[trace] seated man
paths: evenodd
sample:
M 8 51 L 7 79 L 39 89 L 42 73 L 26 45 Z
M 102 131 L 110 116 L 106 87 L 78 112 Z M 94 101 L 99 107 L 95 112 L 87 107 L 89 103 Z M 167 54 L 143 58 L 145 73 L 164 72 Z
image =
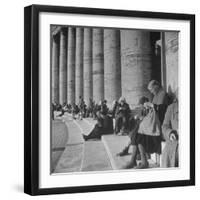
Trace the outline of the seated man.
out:
M 79 110 L 78 105 L 77 106 L 74 102 L 72 105 L 72 118 L 75 119 L 76 119 L 75 115 L 78 114 Z
M 128 127 L 128 122 L 130 115 L 130 109 L 128 103 L 126 103 L 126 101 L 124 97 L 122 97 L 119 99 L 119 103 L 116 110 L 116 115 L 115 130 L 115 134 L 120 135 L 126 134 L 125 133 L 125 132 Z
M 97 112 L 97 122 L 95 126 L 91 132 L 90 131 L 89 135 L 83 135 L 84 140 L 86 141 L 90 139 L 100 139 L 102 135 L 108 134 L 112 132 L 113 131 L 112 124 L 110 120 L 110 117 L 106 115 L 104 115 L 100 112 Z
M 168 106 L 165 116 L 164 121 L 162 126 L 162 130 L 166 143 L 165 147 L 162 154 L 162 160 L 161 167 L 165 167 L 163 168 L 170 167 L 178 167 L 178 115 L 179 111 L 178 106 L 178 101 L 176 98 L 172 104 Z
M 79 108 L 78 119 L 82 120 L 84 115 L 85 109 L 84 111 L 85 107 L 85 103 L 82 97 L 80 95 L 79 99 L 78 108 Z

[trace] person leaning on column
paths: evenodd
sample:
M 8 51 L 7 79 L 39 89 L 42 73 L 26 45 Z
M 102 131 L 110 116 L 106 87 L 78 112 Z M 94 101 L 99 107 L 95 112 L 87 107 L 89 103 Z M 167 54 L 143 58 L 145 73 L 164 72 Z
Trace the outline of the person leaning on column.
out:
M 148 89 L 153 95 L 152 103 L 157 113 L 161 124 L 163 123 L 164 118 L 167 107 L 169 103 L 169 99 L 167 94 L 164 90 L 159 82 L 155 80 L 151 80 L 148 85 Z
M 179 147 L 178 142 L 179 141 L 178 134 L 179 136 L 178 129 L 178 116 L 179 112 L 178 101 L 178 89 L 176 93 L 176 98 L 175 98 L 173 103 L 172 104 L 168 106 L 165 116 L 164 121 L 162 126 L 162 130 L 166 143 L 164 150 L 163 150 L 161 167 L 165 168 L 168 167 L 178 167 L 178 159 L 179 161 L 178 151 Z

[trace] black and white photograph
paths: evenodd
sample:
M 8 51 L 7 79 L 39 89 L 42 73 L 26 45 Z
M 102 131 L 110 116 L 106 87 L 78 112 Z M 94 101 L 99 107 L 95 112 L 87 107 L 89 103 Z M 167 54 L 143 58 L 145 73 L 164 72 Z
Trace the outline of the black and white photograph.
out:
M 25 8 L 25 109 L 26 119 L 29 119 L 25 125 L 25 159 L 24 163 L 25 175 L 25 192 L 32 195 L 120 190 L 194 185 L 195 171 L 195 131 L 194 110 L 195 106 L 194 95 L 195 84 L 194 79 L 194 16 L 187 14 L 165 13 L 136 11 L 52 6 L 33 5 Z M 31 132 L 30 136 L 27 132 Z
M 34 197 L 38 200 L 60 200 L 64 199 L 77 200 L 119 200 L 124 199 L 143 200 L 150 199 L 171 200 L 176 199 L 180 200 L 197 199 L 200 193 L 200 147 L 198 143 L 200 139 L 200 112 L 200 88 L 200 77 L 200 60 L 198 56 L 200 52 L 200 23 L 196 23 L 200 17 L 200 8 L 197 0 L 183 1 L 138 0 L 118 0 L 83 0 L 34 0 L 7 0 L 1 2 L 1 32 L 1 62 L 0 85 L 1 97 L 0 101 L 1 109 L 1 163 L 0 167 L 1 177 L 0 186 L 1 190 L 0 199 L 28 200 Z
M 144 169 L 149 170 L 163 168 L 174 168 L 178 170 L 181 165 L 179 161 L 179 118 L 179 98 L 178 94 L 179 86 L 179 31 L 175 31 L 113 28 L 60 25 L 50 25 L 51 77 L 51 173 L 102 172 Z

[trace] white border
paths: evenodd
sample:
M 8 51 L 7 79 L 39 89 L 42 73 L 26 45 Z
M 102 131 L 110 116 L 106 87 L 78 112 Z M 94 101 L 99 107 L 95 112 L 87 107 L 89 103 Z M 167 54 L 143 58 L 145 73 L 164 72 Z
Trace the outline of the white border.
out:
M 130 18 L 124 17 L 96 16 L 90 15 L 68 14 L 44 13 L 40 13 L 39 20 L 39 43 L 40 45 L 39 50 L 40 88 L 40 125 L 39 129 L 40 131 L 39 140 L 40 142 L 39 147 L 40 151 L 39 160 L 39 187 L 42 188 L 63 187 L 74 186 L 99 185 L 106 184 L 129 183 L 164 181 L 179 180 L 187 180 L 189 179 L 190 141 L 189 132 L 190 134 L 190 107 L 189 109 L 190 101 L 190 76 L 189 78 L 190 70 L 189 54 L 190 40 L 190 27 L 188 21 L 169 20 L 157 19 Z M 50 175 L 50 118 L 50 48 L 50 24 L 69 25 L 92 26 L 109 27 L 130 28 L 164 30 L 176 30 L 180 31 L 179 38 L 180 49 L 179 66 L 179 82 L 180 90 L 179 88 L 180 102 L 180 134 L 181 132 L 180 155 L 181 165 L 180 169 L 165 169 L 128 171 L 124 171 L 119 173 L 115 172 L 97 173 L 85 173 Z

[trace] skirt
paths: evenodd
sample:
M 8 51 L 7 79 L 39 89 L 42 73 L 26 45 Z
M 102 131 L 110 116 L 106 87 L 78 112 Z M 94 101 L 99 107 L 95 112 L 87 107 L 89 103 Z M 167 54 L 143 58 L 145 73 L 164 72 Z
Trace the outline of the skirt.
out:
M 151 153 L 149 154 L 156 153 L 161 154 L 161 136 L 154 136 L 146 135 L 138 133 L 136 136 L 135 141 L 136 144 L 139 144 L 143 145 L 144 149 L 145 149 L 146 153 Z

